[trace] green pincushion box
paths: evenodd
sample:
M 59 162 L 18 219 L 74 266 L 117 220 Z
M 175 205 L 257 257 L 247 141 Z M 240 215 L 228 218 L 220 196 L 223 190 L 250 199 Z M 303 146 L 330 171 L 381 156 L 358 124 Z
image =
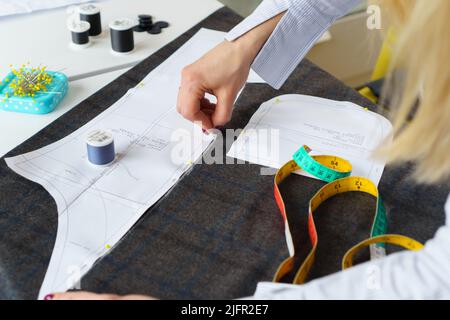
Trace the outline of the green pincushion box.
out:
M 46 71 L 52 78 L 52 82 L 47 85 L 47 92 L 37 92 L 34 97 L 24 96 L 25 97 L 14 96 L 13 89 L 9 86 L 17 77 L 12 71 L 0 83 L 0 110 L 3 110 L 16 112 L 36 114 L 45 114 L 54 110 L 56 106 L 60 103 L 67 93 L 68 89 L 68 78 L 63 74 L 58 72 Z

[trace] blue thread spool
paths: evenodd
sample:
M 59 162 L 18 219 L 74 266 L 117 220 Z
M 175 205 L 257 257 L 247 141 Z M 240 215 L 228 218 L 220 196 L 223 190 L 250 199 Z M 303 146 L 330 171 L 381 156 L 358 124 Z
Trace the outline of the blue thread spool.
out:
M 95 165 L 105 166 L 113 162 L 115 158 L 115 153 L 114 140 L 112 135 L 109 131 L 101 130 L 96 130 L 89 133 L 86 140 L 87 148 L 87 153 L 89 162 Z

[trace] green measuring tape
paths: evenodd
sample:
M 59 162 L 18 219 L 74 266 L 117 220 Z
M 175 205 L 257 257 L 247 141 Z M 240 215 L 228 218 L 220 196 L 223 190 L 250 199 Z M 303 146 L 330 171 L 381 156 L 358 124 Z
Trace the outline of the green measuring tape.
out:
M 312 248 L 296 274 L 294 283 L 299 284 L 304 283 L 313 265 L 318 243 L 318 236 L 314 220 L 314 211 L 326 200 L 338 194 L 349 192 L 364 192 L 376 197 L 377 201 L 375 211 L 374 218 L 368 240 L 362 242 L 348 251 L 344 258 L 343 266 L 348 267 L 352 265 L 352 258 L 357 251 L 369 245 L 371 260 L 386 256 L 385 243 L 393 243 L 404 247 L 419 249 L 421 245 L 412 239 L 403 236 L 393 235 L 386 236 L 387 226 L 386 211 L 376 185 L 365 177 L 351 177 L 352 167 L 350 162 L 340 157 L 324 155 L 316 156 L 310 156 L 311 149 L 305 145 L 294 154 L 293 159 L 281 167 L 277 172 L 274 179 L 274 193 L 276 201 L 285 223 L 285 233 L 290 255 L 279 267 L 274 277 L 274 281 L 278 282 L 289 273 L 293 271 L 294 265 L 295 249 L 289 225 L 289 221 L 284 202 L 279 189 L 279 184 L 288 176 L 295 171 L 301 169 L 326 183 L 311 199 L 309 203 L 308 226 L 309 236 Z

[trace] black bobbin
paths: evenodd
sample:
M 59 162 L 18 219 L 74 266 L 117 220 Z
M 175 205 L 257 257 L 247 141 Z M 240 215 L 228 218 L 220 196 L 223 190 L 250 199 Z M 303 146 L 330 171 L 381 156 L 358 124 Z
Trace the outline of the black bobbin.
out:
M 137 23 L 130 19 L 118 19 L 113 21 L 109 24 L 111 36 L 111 43 L 113 51 L 119 53 L 128 53 L 134 50 L 134 40 L 133 29 Z
M 80 20 L 89 22 L 91 26 L 89 33 L 90 36 L 97 36 L 101 34 L 102 32 L 101 18 L 100 9 L 96 6 L 92 4 L 86 4 L 78 7 L 78 11 L 80 16 Z

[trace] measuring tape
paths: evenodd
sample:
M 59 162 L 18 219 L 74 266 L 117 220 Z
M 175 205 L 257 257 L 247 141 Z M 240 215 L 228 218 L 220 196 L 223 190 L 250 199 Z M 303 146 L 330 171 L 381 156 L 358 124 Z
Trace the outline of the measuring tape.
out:
M 379 243 L 387 243 L 397 245 L 409 250 L 413 251 L 417 251 L 422 250 L 424 246 L 420 243 L 413 239 L 405 236 L 399 235 L 380 235 L 382 236 L 373 237 L 365 240 L 359 243 L 346 252 L 343 258 L 342 263 L 342 269 L 344 270 L 349 268 L 353 266 L 353 258 L 355 254 L 363 249 L 368 246 Z
M 349 192 L 365 192 L 377 198 L 376 208 L 369 239 L 358 244 L 349 250 L 343 258 L 343 269 L 351 267 L 354 255 L 362 249 L 369 246 L 371 259 L 379 258 L 386 255 L 385 243 L 396 244 L 412 250 L 420 250 L 423 246 L 414 240 L 403 236 L 393 235 L 386 235 L 387 225 L 386 211 L 376 185 L 368 179 L 361 177 L 350 177 L 352 170 L 352 164 L 345 159 L 334 156 L 321 155 L 315 156 L 310 156 L 311 149 L 305 145 L 294 154 L 293 159 L 281 167 L 276 174 L 274 180 L 274 195 L 285 224 L 285 234 L 290 256 L 281 264 L 276 273 L 273 280 L 278 283 L 283 277 L 292 272 L 294 267 L 295 249 L 289 225 L 289 220 L 279 186 L 282 181 L 292 173 L 300 169 L 327 183 L 311 199 L 309 203 L 308 226 L 308 231 L 312 248 L 296 273 L 293 284 L 301 284 L 305 282 L 313 264 L 318 243 L 318 236 L 314 220 L 314 211 L 326 200 L 338 194 Z

